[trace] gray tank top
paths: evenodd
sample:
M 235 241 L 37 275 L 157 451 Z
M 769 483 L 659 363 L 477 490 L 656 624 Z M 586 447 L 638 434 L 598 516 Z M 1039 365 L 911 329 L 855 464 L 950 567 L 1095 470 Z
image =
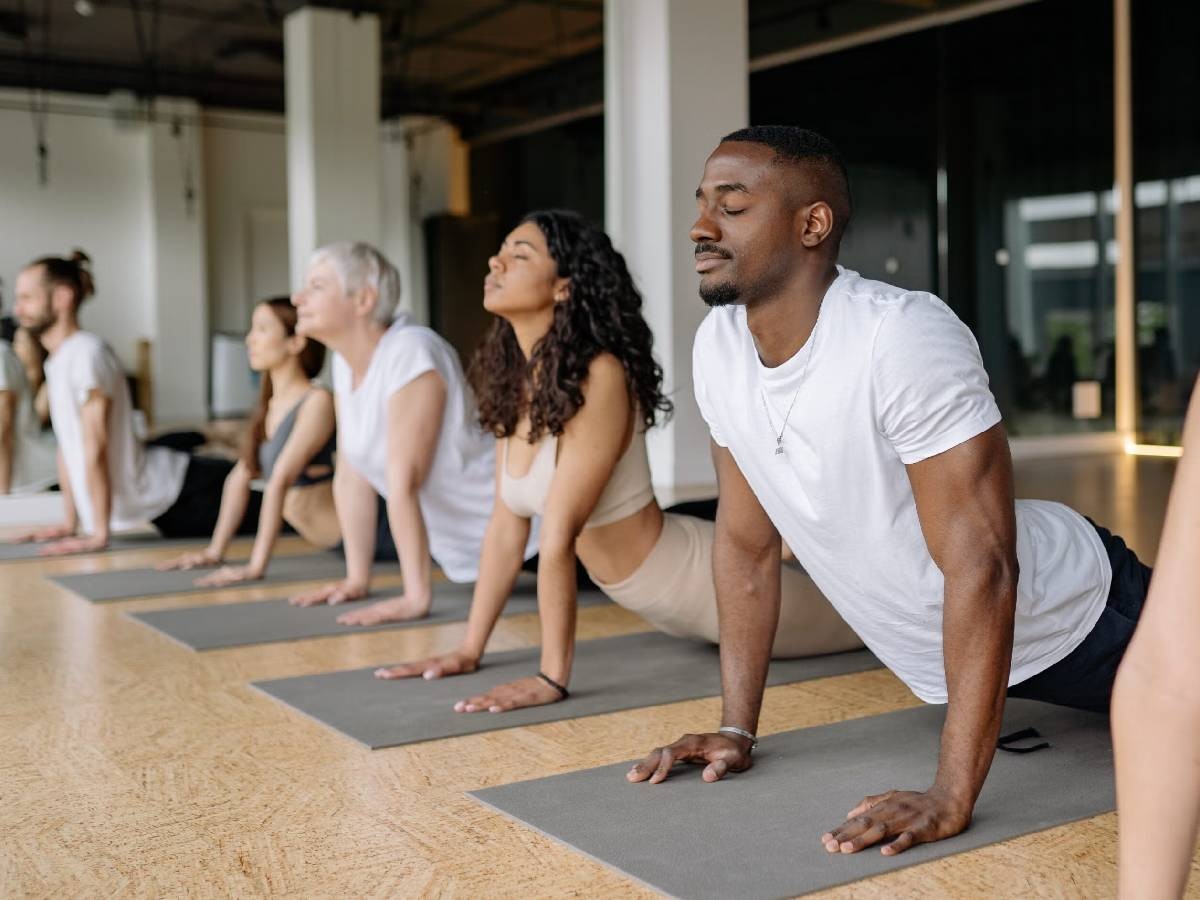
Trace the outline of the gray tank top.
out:
M 307 392 L 288 412 L 270 437 L 266 439 L 260 444 L 258 454 L 259 465 L 263 478 L 270 478 L 274 467 L 295 426 L 295 421 L 300 408 L 308 396 Z M 335 447 L 335 437 L 331 437 L 329 441 L 311 458 L 295 481 L 293 486 L 301 487 L 322 483 L 333 478 L 333 455 Z M 316 476 L 309 476 L 306 471 L 312 467 L 327 467 L 328 471 Z

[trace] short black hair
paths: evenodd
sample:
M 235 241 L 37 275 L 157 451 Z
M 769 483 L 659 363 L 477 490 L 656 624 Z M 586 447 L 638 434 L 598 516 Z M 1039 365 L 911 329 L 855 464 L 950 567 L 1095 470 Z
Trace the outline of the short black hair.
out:
M 817 132 L 796 126 L 784 125 L 756 125 L 737 130 L 723 137 L 721 142 L 744 142 L 760 144 L 772 148 L 778 159 L 812 166 L 822 178 L 822 188 L 833 191 L 833 195 L 827 199 L 841 223 L 835 223 L 837 243 L 850 219 L 852 206 L 849 178 L 842 156 L 832 141 Z

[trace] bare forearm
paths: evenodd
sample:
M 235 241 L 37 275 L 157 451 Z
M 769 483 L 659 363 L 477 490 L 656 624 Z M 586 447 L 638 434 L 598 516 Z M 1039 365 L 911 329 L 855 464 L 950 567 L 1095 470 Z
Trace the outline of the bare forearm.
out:
M 477 659 L 482 657 L 493 629 L 511 594 L 521 567 L 525 540 L 517 529 L 505 529 L 492 520 L 487 528 L 481 552 L 480 570 L 473 596 L 463 647 L 465 652 Z
M 412 597 L 431 597 L 432 569 L 429 552 L 428 537 L 415 488 L 410 490 L 392 491 L 387 500 L 387 513 L 400 564 L 405 594 Z
M 347 580 L 364 587 L 369 586 L 371 565 L 375 550 L 377 515 L 376 495 L 370 485 L 355 474 L 339 469 L 334 480 L 334 494 L 336 511 L 343 538 L 343 548 L 346 561 Z
M 251 569 L 260 574 L 265 573 L 283 522 L 283 511 L 287 490 L 285 486 L 273 482 L 268 484 L 263 494 L 255 540 L 249 563 Z
M 11 491 L 14 447 L 12 427 L 5 427 L 4 423 L 0 422 L 0 494 L 7 494 Z
M 943 629 L 944 660 L 948 692 L 948 705 L 934 787 L 945 792 L 958 803 L 971 809 L 982 787 L 993 758 L 1001 724 L 1011 662 L 1016 582 L 1015 574 L 1006 567 L 996 567 L 981 577 L 946 578 Z
M 542 638 L 541 669 L 548 676 L 561 684 L 566 684 L 569 680 L 573 661 L 575 628 L 577 613 L 577 591 L 573 543 L 547 543 L 543 541 L 538 563 L 538 604 Z
M 248 476 L 244 477 L 236 470 L 225 479 L 222 494 L 222 498 L 217 522 L 210 541 L 209 550 L 218 559 L 222 559 L 246 512 L 251 488 Z
M 65 525 L 73 532 L 77 529 L 78 523 L 77 509 L 74 500 L 67 469 L 60 449 L 56 455 L 56 462 L 60 491 L 63 503 Z
M 780 548 L 777 540 L 770 548 L 751 554 L 718 534 L 714 547 L 714 575 L 719 619 L 723 706 L 722 724 L 736 726 L 752 732 L 756 731 L 779 613 L 780 599 Z
M 1195 690 L 1200 664 L 1177 661 L 1164 665 L 1140 652 L 1136 642 L 1124 661 L 1114 689 L 1112 712 L 1118 805 L 1120 816 L 1119 855 L 1119 895 L 1123 900 L 1182 896 L 1189 876 L 1200 818 L 1200 758 L 1195 750 L 1200 730 L 1200 705 Z M 1161 648 L 1166 657 L 1188 656 L 1176 647 Z
M 86 480 L 91 500 L 94 520 L 93 527 L 93 536 L 107 538 L 110 531 L 111 503 L 111 487 L 106 450 L 102 449 L 89 455 L 85 465 Z

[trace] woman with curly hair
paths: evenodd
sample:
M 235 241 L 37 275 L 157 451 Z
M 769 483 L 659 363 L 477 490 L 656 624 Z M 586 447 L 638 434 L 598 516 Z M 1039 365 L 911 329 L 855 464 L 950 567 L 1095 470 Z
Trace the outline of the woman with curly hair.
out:
M 455 652 L 377 671 L 378 678 L 437 677 L 475 671 L 520 568 L 519 536 L 527 532 L 532 517 L 541 516 L 538 592 L 542 639 L 540 672 L 456 704 L 456 710 L 497 712 L 555 702 L 566 697 L 573 656 L 576 609 L 575 558 L 609 597 L 672 636 L 717 642 L 717 608 L 712 576 L 713 522 L 660 509 L 652 489 L 644 432 L 672 410 L 662 391 L 662 370 L 652 357 L 652 334 L 641 313 L 642 301 L 622 258 L 603 231 L 571 211 L 532 212 L 510 233 L 490 263 L 484 286 L 484 307 L 499 317 L 471 367 L 482 423 L 502 443 L 497 453 L 498 486 L 464 644 Z M 862 645 L 803 572 L 788 564 L 783 569 L 783 607 L 773 653 L 779 657 L 832 653 Z

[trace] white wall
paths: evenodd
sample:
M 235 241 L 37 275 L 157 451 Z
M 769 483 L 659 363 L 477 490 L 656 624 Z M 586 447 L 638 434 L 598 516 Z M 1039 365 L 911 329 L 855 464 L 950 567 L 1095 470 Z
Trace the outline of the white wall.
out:
M 382 227 L 380 248 L 400 270 L 402 282 L 401 307 L 423 325 L 429 322 L 428 280 L 423 225 L 425 218 L 442 213 L 465 215 L 469 212 L 469 149 L 452 126 L 440 119 L 413 116 L 394 119 L 383 124 L 381 152 Z
M 38 186 L 34 131 L 25 91 L 0 91 L 0 268 L 6 306 L 10 307 L 16 273 L 33 258 L 83 248 L 93 259 L 99 293 L 82 308 L 82 323 L 111 343 L 128 370 L 136 366 L 136 341 L 146 337 L 153 342 L 156 418 L 164 424 L 202 419 L 208 392 L 209 335 L 213 331 L 244 332 L 254 303 L 266 296 L 289 293 L 287 146 L 284 116 L 197 109 L 190 101 L 159 100 L 160 123 L 116 125 L 107 100 L 77 95 L 52 95 L 49 121 L 50 183 Z M 421 118 L 384 123 L 380 137 L 382 249 L 401 269 L 404 306 L 425 322 L 428 315 L 422 227 L 423 218 L 439 212 L 468 212 L 467 151 L 454 129 L 437 120 Z M 190 216 L 184 200 L 183 161 L 191 162 L 196 191 Z M 181 143 L 170 132 L 171 113 L 185 117 Z
M 30 261 L 43 255 L 67 255 L 78 246 L 92 257 L 98 293 L 84 305 L 81 315 L 84 326 L 108 340 L 128 368 L 134 368 L 136 340 L 153 336 L 154 327 L 151 298 L 149 145 L 144 127 L 118 128 L 107 115 L 107 102 L 77 96 L 51 95 L 51 102 L 77 110 L 79 115 L 50 114 L 48 123 L 49 181 L 45 187 L 38 185 L 34 130 L 29 110 L 8 108 L 28 104 L 28 94 L 23 91 L 0 91 L 0 238 L 0 275 L 4 280 L 5 308 L 10 311 L 16 274 Z
M 214 331 L 242 332 L 247 327 L 252 306 L 265 296 L 290 293 L 292 287 L 289 274 L 286 221 L 287 211 L 287 150 L 283 115 L 253 115 L 223 111 L 205 111 L 202 140 L 204 157 L 208 255 L 207 270 L 211 324 Z

